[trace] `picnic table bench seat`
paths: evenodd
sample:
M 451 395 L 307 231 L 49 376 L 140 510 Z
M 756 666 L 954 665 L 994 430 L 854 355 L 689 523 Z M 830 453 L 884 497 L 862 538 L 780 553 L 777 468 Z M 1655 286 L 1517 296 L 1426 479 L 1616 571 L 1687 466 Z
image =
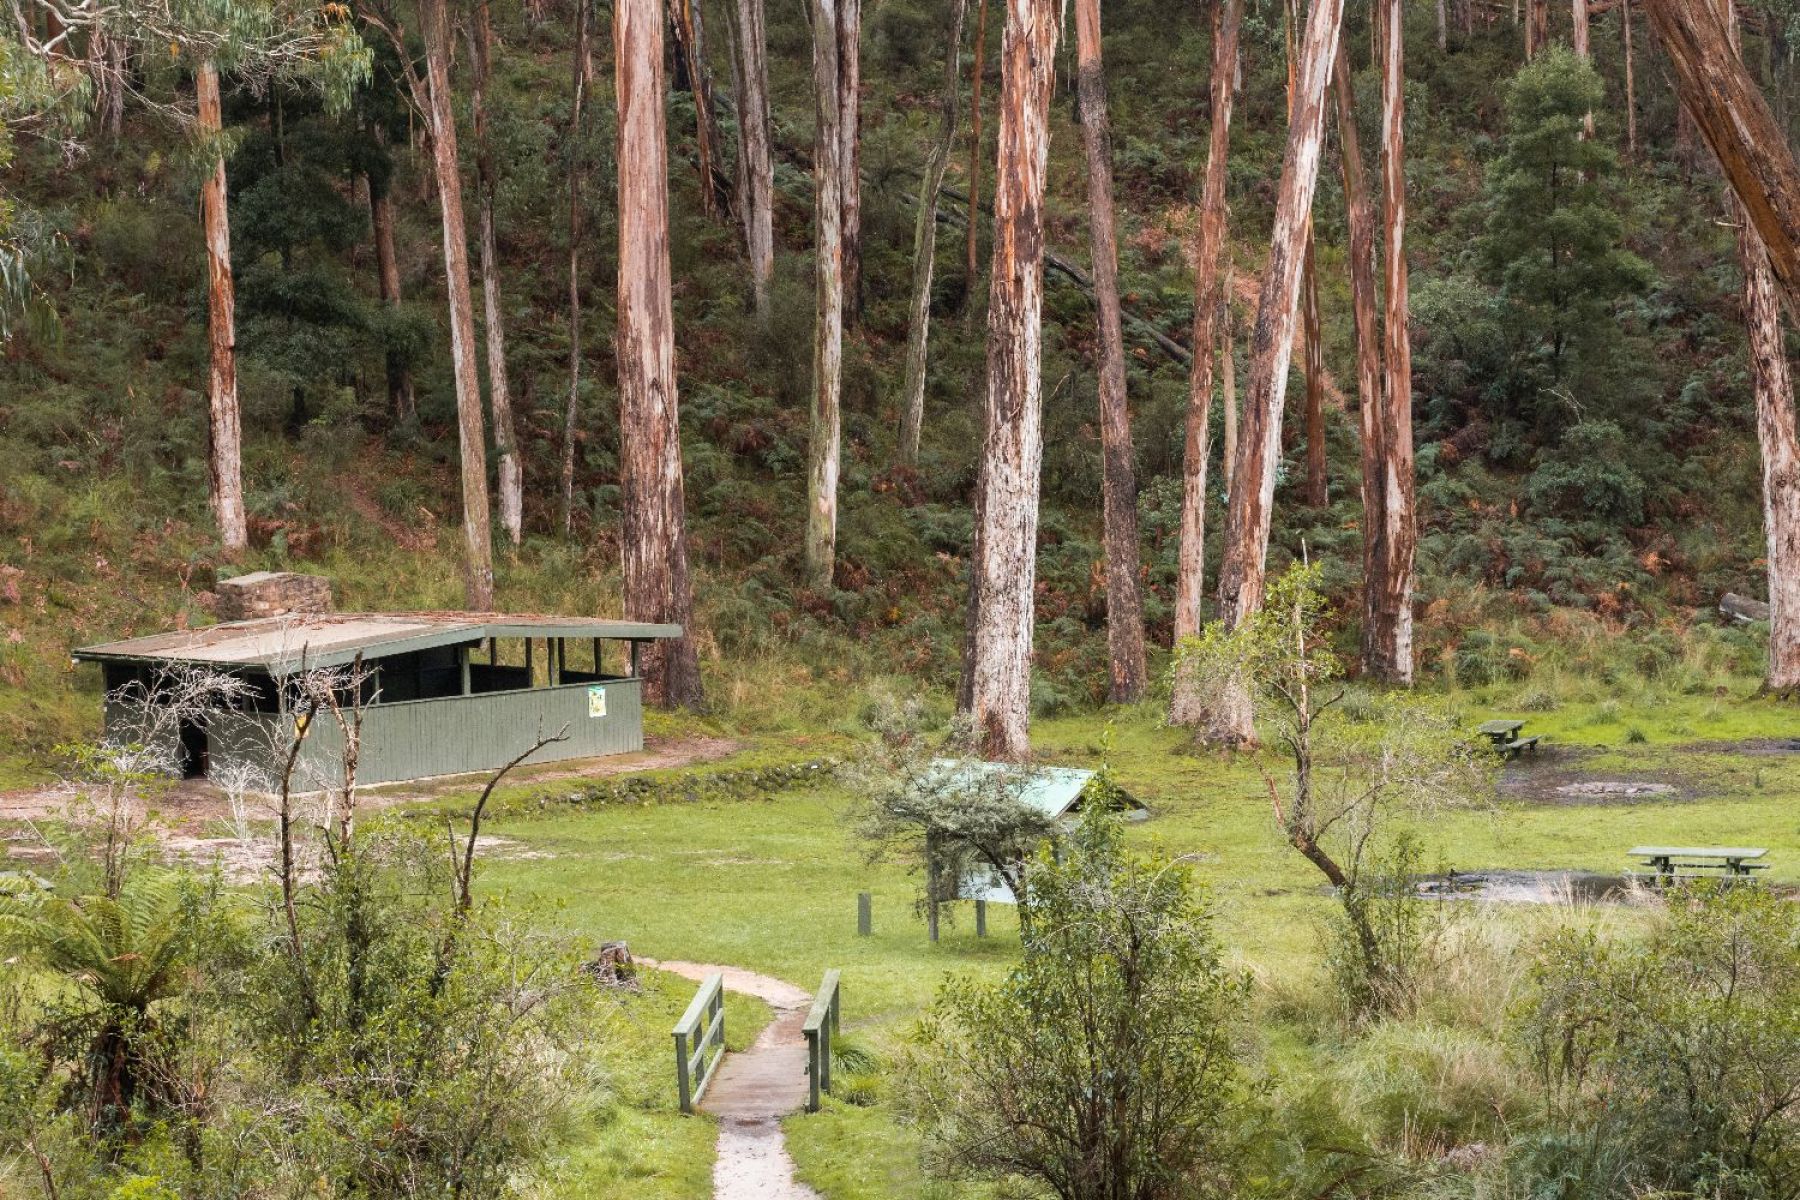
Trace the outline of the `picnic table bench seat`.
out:
M 1491 719 L 1477 726 L 1476 732 L 1488 738 L 1492 748 L 1506 758 L 1514 758 L 1526 750 L 1534 752 L 1544 735 L 1520 736 L 1525 723 L 1521 720 L 1503 719 Z

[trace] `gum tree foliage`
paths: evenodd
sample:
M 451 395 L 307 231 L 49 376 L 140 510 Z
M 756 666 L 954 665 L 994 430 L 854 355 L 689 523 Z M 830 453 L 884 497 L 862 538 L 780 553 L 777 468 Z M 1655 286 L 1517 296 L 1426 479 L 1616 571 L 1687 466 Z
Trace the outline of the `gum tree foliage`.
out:
M 1496 417 L 1558 428 L 1594 415 L 1584 408 L 1597 396 L 1619 393 L 1614 374 L 1622 341 L 1617 309 L 1620 301 L 1650 285 L 1650 267 L 1623 246 L 1622 196 L 1611 184 L 1618 158 L 1606 138 L 1581 136 L 1586 115 L 1605 111 L 1605 88 L 1594 69 L 1565 47 L 1556 44 L 1527 65 L 1507 85 L 1504 101 L 1506 132 L 1503 153 L 1487 168 L 1487 225 L 1476 249 L 1483 277 L 1498 289 L 1510 347 L 1510 376 L 1503 395 L 1494 396 Z
M 1119 819 L 1092 805 L 1057 856 L 1044 848 L 1031 864 L 1022 898 L 1022 948 L 1018 965 L 997 981 L 952 976 L 914 1033 L 902 1072 L 906 1109 L 925 1133 L 932 1166 L 949 1177 L 984 1180 L 1073 1200 L 1145 1200 L 1230 1194 L 1237 1109 L 1247 1093 L 1235 1043 L 1248 982 L 1223 968 L 1209 910 L 1182 862 L 1126 854 Z
M 1190 671 L 1203 680 L 1241 679 L 1250 694 L 1259 731 L 1283 751 L 1289 767 L 1283 778 L 1262 770 L 1273 813 L 1286 841 L 1335 888 L 1347 934 L 1336 972 L 1351 1008 L 1363 1013 L 1396 1011 L 1405 1007 L 1421 942 L 1408 931 L 1412 916 L 1392 906 L 1394 864 L 1410 865 L 1416 858 L 1405 841 L 1405 819 L 1468 801 L 1480 792 L 1482 774 L 1475 751 L 1445 713 L 1400 696 L 1360 697 L 1354 717 L 1343 703 L 1351 695 L 1328 639 L 1328 612 L 1317 564 L 1295 564 L 1272 585 L 1263 608 L 1230 632 L 1219 621 L 1177 646 L 1173 671 Z M 1384 859 L 1385 868 L 1371 872 L 1371 865 Z
M 1722 1200 L 1790 1200 L 1800 1194 L 1800 909 L 1770 889 L 1699 884 L 1673 893 L 1645 936 L 1608 936 L 1589 927 L 1560 929 L 1537 947 L 1517 1028 L 1521 1049 L 1545 1092 L 1551 1131 L 1526 1154 L 1518 1170 L 1557 1180 L 1558 1194 L 1612 1198 L 1643 1195 L 1704 1196 Z

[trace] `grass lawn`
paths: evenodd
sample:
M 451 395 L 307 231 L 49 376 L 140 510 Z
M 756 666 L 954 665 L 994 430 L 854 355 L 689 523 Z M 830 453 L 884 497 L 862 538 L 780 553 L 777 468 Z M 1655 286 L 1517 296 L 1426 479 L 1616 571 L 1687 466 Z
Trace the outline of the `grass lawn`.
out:
M 847 1027 L 879 1048 L 901 1035 L 948 971 L 1000 972 L 1017 950 L 1011 910 L 995 906 L 987 940 L 978 940 L 965 910 L 934 947 L 911 908 L 917 884 L 899 865 L 867 863 L 844 818 L 854 797 L 831 784 L 752 799 L 672 804 L 626 804 L 497 821 L 490 829 L 546 857 L 497 858 L 483 866 L 483 884 L 586 937 L 626 939 L 637 955 L 735 964 L 813 988 L 828 966 L 842 969 Z M 1714 698 L 1682 698 L 1659 716 L 1623 715 L 1649 728 L 1642 745 L 1613 735 L 1621 725 L 1604 703 L 1523 716 L 1557 743 L 1587 747 L 1591 753 L 1556 760 L 1556 768 L 1601 778 L 1676 778 L 1681 798 L 1650 803 L 1500 803 L 1436 814 L 1417 829 L 1429 861 L 1464 870 L 1504 867 L 1623 870 L 1628 847 L 1644 842 L 1749 843 L 1770 847 L 1774 881 L 1800 882 L 1800 755 L 1749 755 L 1693 744 L 1703 737 L 1783 737 L 1799 723 L 1776 705 L 1732 704 L 1708 719 Z M 1130 831 L 1135 844 L 1189 856 L 1216 903 L 1220 932 L 1233 956 L 1265 978 L 1306 975 L 1317 961 L 1317 925 L 1329 902 L 1316 873 L 1276 836 L 1263 779 L 1252 760 L 1186 751 L 1183 738 L 1142 709 L 1115 722 L 1107 755 L 1122 785 L 1150 805 L 1155 817 Z M 673 1115 L 670 1028 L 693 986 L 669 980 L 626 1004 L 614 1036 L 620 1083 L 613 1122 L 564 1164 L 559 1191 L 633 1179 L 635 1195 L 706 1197 L 711 1123 Z M 913 1142 L 881 1109 L 832 1104 L 821 1114 L 790 1119 L 790 1146 L 804 1178 L 834 1199 L 915 1196 L 927 1191 Z M 1092 716 L 1039 723 L 1035 741 L 1041 752 L 1060 763 L 1098 765 L 1103 738 Z M 875 894 L 875 936 L 855 936 L 856 892 Z M 759 1019 L 737 1005 L 729 1018 L 734 1042 L 751 1034 Z M 1486 701 L 1474 696 L 1470 714 L 1495 715 Z M 1280 762 L 1263 763 L 1281 779 Z

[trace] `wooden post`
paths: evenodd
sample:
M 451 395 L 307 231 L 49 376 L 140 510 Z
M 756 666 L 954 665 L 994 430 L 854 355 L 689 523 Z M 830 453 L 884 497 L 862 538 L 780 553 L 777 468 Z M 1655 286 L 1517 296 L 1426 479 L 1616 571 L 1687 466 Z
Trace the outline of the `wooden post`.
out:
M 857 924 L 859 936 L 872 936 L 872 895 L 869 891 L 858 892 L 857 911 Z
M 460 646 L 458 651 L 461 679 L 461 693 L 465 696 L 471 695 L 471 646 Z
M 987 903 L 985 899 L 977 898 L 975 902 L 976 928 L 976 937 L 981 938 L 987 937 Z
M 547 681 L 548 685 L 553 687 L 559 686 L 561 682 L 562 650 L 562 639 L 545 638 Z
M 523 639 L 525 667 L 527 678 L 526 687 L 535 687 L 535 672 L 533 639 L 527 637 Z
M 674 1033 L 677 1075 L 679 1111 L 685 1114 L 691 1114 L 693 1110 L 692 1099 L 692 1082 L 689 1070 L 689 1054 L 687 1038 L 684 1032 L 678 1028 Z
M 632 678 L 640 678 L 641 650 L 641 642 L 633 639 L 629 644 L 630 674 Z
M 592 639 L 593 674 L 597 677 L 603 675 L 602 664 L 602 647 L 600 638 L 596 637 Z

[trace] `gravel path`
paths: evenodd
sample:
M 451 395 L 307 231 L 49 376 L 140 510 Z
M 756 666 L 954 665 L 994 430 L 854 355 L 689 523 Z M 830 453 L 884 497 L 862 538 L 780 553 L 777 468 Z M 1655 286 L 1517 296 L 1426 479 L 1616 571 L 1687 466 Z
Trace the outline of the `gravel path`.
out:
M 819 1200 L 818 1193 L 796 1180 L 780 1123 L 781 1118 L 804 1107 L 807 1095 L 806 1050 L 802 1027 L 812 995 L 783 981 L 730 966 L 676 961 L 663 962 L 639 958 L 638 963 L 699 982 L 714 971 L 722 974 L 725 989 L 763 999 L 774 1011 L 774 1017 L 748 1050 L 727 1054 L 701 1101 L 700 1109 L 717 1117 L 720 1124 L 713 1178 L 713 1200 Z

